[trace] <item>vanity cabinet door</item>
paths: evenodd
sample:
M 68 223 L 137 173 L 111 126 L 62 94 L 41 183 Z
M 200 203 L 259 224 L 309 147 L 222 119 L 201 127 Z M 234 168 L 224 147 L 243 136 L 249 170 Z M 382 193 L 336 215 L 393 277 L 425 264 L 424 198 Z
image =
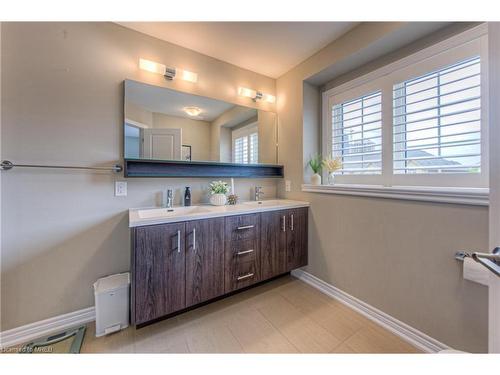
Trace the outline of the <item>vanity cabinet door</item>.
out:
M 185 292 L 185 223 L 175 223 L 141 227 L 135 228 L 134 286 L 134 302 L 135 324 L 140 324 L 182 309 L 186 307 Z
M 286 229 L 287 266 L 287 271 L 289 271 L 307 265 L 308 259 L 308 238 L 308 208 L 300 208 L 288 210 Z
M 261 270 L 261 275 L 262 281 L 287 272 L 287 264 L 286 233 L 287 227 L 286 227 L 288 211 L 272 211 L 270 212 L 265 212 L 261 214 L 261 234 L 260 238 Z
M 186 223 L 186 307 L 192 306 L 219 296 L 224 294 L 224 218 L 214 218 L 216 219 L 194 220 Z

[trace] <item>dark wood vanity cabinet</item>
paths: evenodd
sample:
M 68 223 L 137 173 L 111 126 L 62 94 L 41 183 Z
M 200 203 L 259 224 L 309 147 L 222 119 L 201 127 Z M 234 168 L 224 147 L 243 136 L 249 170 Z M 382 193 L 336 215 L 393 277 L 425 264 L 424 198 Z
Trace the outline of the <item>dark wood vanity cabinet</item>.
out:
M 294 209 L 288 210 L 286 217 L 287 218 L 286 227 L 286 248 L 287 256 L 286 254 L 287 262 L 286 269 L 289 271 L 307 265 L 308 261 L 308 254 L 307 250 L 308 246 L 308 208 L 298 208 Z
M 283 210 L 189 221 L 179 223 L 152 225 L 136 227 L 132 229 L 132 263 L 131 312 L 133 325 L 142 325 L 237 290 L 285 273 L 307 264 L 307 208 Z
M 274 211 L 261 213 L 261 236 L 260 240 L 261 244 L 261 271 L 263 279 L 267 279 L 287 272 L 287 260 L 286 237 L 286 220 L 288 213 L 286 209 L 282 211 Z
M 216 218 L 212 219 L 197 220 L 186 222 L 186 307 L 192 306 L 219 296 L 224 293 L 224 218 Z
M 308 208 L 299 208 L 277 211 L 265 212 L 261 214 L 261 269 L 262 279 L 268 279 L 290 271 L 297 268 L 307 265 L 308 257 L 307 248 L 308 212 Z
M 169 314 L 185 307 L 186 270 L 185 265 L 185 223 L 174 223 L 149 226 L 135 228 L 134 234 L 135 249 L 132 261 L 133 269 L 133 320 L 137 325 Z

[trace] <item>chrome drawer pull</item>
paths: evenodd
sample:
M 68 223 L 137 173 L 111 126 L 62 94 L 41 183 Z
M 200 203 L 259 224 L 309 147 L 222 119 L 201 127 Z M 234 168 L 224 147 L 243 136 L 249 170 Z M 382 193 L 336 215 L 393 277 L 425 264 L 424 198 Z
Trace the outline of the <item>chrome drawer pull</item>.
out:
M 291 214 L 291 231 L 295 230 L 294 229 L 294 216 L 295 215 Z
M 242 230 L 247 229 L 254 228 L 254 225 L 246 225 L 248 226 L 243 226 L 237 227 L 237 230 Z
M 179 229 L 177 232 L 177 248 L 179 254 L 181 250 L 181 234 Z
M 193 228 L 193 249 L 196 253 L 196 230 L 197 229 Z
M 238 252 L 237 255 L 241 255 L 250 253 L 254 252 L 254 249 L 249 249 L 251 250 L 242 251 Z
M 254 275 L 254 273 L 250 273 L 242 276 L 237 277 L 237 281 L 238 281 L 251 277 L 255 276 Z
M 286 217 L 284 214 L 282 217 L 283 220 L 282 225 L 282 231 L 285 232 L 286 232 Z

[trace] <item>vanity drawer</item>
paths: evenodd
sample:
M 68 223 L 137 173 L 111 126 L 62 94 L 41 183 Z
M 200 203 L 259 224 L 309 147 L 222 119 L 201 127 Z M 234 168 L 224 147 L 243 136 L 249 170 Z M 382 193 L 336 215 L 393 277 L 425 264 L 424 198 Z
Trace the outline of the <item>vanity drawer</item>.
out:
M 256 249 L 256 242 L 253 238 L 252 240 L 231 241 L 230 246 L 230 251 L 225 255 L 231 257 L 237 261 L 245 261 L 252 260 L 256 258 L 258 249 Z
M 230 241 L 238 241 L 254 239 L 258 237 L 259 222 L 259 218 L 260 218 L 258 214 L 251 214 L 247 215 L 242 215 L 227 217 L 225 222 L 226 232 L 226 239 Z
M 231 268 L 231 272 L 226 273 L 226 292 L 228 292 L 243 288 L 252 285 L 260 280 L 259 275 L 260 274 L 258 269 L 257 262 L 251 260 L 249 261 L 241 261 L 241 260 L 234 263 L 234 266 Z

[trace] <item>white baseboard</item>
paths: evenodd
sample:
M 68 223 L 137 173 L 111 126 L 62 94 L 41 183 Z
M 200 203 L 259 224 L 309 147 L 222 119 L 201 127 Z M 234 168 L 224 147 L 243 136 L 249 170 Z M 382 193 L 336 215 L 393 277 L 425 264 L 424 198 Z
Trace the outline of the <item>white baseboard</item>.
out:
M 81 310 L 61 315 L 1 332 L 0 333 L 0 348 L 7 348 L 16 345 L 26 343 L 32 340 L 63 330 L 87 323 L 95 320 L 95 307 L 90 307 Z
M 450 347 L 414 328 L 385 313 L 366 303 L 331 285 L 303 270 L 293 270 L 292 275 L 331 297 L 346 305 L 356 311 L 400 337 L 407 342 L 427 353 L 436 353 L 442 350 L 450 349 Z

